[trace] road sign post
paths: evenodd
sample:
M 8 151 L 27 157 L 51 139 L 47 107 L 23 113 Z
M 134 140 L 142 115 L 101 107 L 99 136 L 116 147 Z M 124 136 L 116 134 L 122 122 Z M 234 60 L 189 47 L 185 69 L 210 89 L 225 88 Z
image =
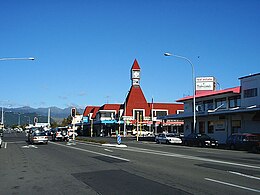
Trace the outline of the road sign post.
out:
M 121 137 L 119 133 L 117 136 L 117 144 L 120 145 L 121 143 Z

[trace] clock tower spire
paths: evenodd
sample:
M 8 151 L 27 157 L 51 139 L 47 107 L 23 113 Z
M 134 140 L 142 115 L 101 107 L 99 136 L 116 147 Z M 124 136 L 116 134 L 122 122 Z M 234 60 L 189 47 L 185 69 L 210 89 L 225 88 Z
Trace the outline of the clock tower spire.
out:
M 135 59 L 131 69 L 131 75 L 132 85 L 135 86 L 139 86 L 140 82 L 140 67 L 136 59 Z

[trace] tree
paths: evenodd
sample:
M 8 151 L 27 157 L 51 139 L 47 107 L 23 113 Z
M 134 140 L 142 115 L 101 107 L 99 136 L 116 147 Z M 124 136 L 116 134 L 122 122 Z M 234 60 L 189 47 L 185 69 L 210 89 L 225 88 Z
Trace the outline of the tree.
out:
M 61 126 L 67 126 L 72 123 L 72 117 L 70 115 L 66 118 L 64 118 L 61 124 Z

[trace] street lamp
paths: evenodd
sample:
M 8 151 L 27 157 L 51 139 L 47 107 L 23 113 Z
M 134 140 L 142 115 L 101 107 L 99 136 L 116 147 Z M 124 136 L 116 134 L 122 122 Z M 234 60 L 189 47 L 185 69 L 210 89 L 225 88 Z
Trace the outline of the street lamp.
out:
M 186 60 L 191 66 L 192 70 L 192 79 L 193 95 L 193 129 L 196 133 L 196 108 L 195 110 L 196 106 L 195 93 L 195 75 L 194 66 L 191 61 L 187 58 L 186 57 L 173 54 L 169 53 L 164 53 L 164 56 L 172 56 Z
M 127 97 L 129 93 L 129 90 L 126 95 L 126 97 L 124 105 L 124 137 L 126 137 L 126 124 L 127 126 L 126 121 L 126 111 L 127 107 L 126 103 L 127 101 Z
M 27 57 L 29 58 L 0 58 L 0 61 L 13 60 L 35 60 L 35 58 L 31 57 Z

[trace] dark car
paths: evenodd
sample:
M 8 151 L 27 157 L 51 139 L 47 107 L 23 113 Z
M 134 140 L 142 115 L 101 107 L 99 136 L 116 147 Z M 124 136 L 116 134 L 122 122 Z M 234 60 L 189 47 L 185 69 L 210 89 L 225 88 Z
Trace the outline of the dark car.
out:
M 67 141 L 69 137 L 68 132 L 68 128 L 64 127 L 58 127 L 51 130 L 52 140 L 53 141 L 58 141 L 56 140 L 63 141 Z
M 226 146 L 230 149 L 246 150 L 250 151 L 259 152 L 260 150 L 260 134 L 244 133 L 236 133 L 229 136 L 226 141 Z
M 183 144 L 188 146 L 192 146 L 209 147 L 217 147 L 218 145 L 218 141 L 210 137 L 206 134 L 194 133 L 192 133 L 187 136 L 183 138 Z

